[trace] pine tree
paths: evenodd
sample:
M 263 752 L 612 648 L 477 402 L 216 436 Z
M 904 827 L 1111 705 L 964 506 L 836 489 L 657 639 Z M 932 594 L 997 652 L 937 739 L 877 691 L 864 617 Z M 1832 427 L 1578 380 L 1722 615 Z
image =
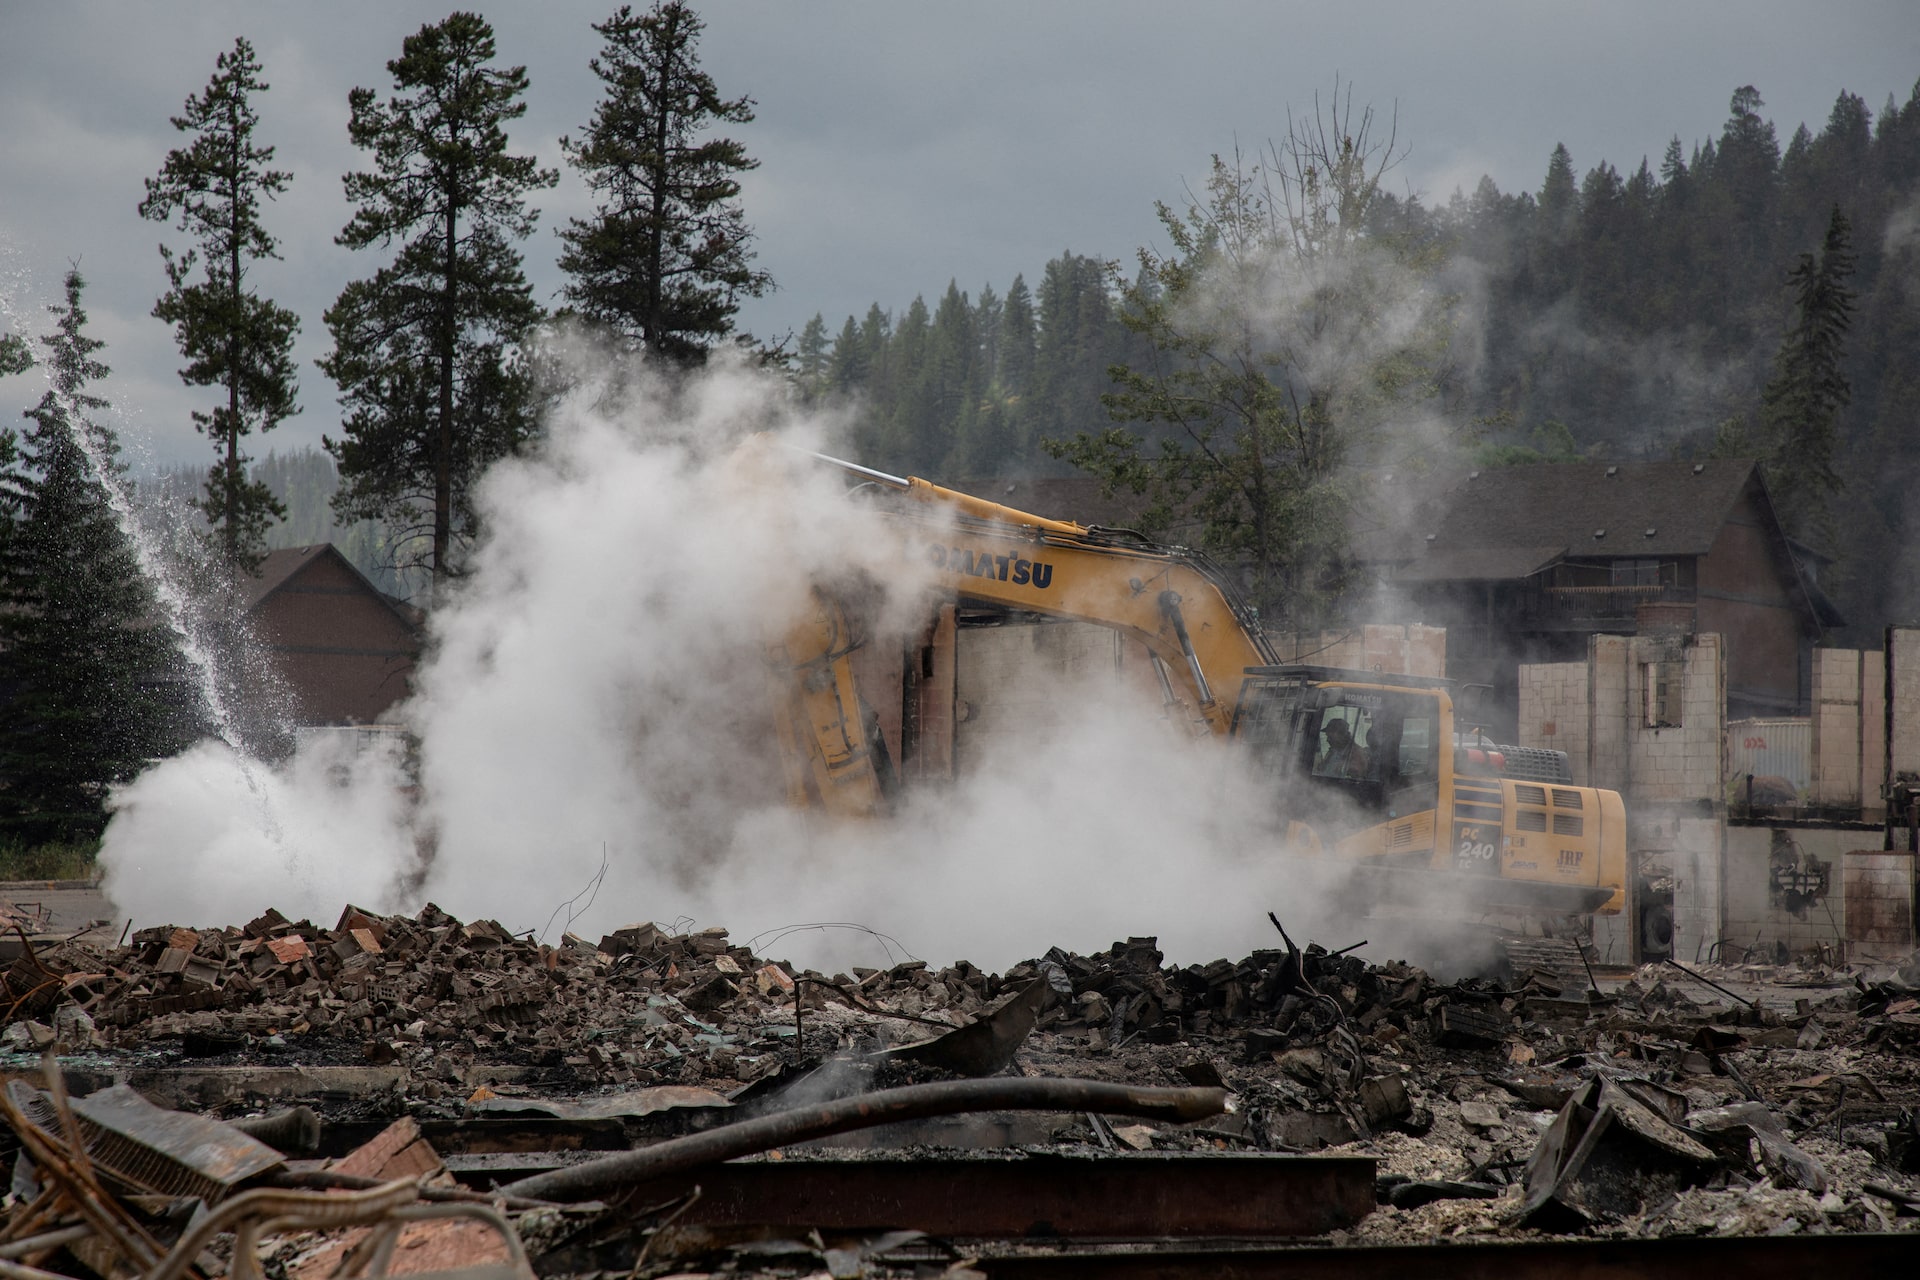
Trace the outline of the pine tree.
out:
M 994 362 L 1000 372 L 1000 384 L 1011 395 L 1025 395 L 1033 372 L 1034 347 L 1036 336 L 1033 314 L 1033 294 L 1027 287 L 1027 276 L 1014 275 L 1013 283 L 1007 286 L 1007 299 L 1000 310 L 1000 353 Z
M 108 786 L 130 779 L 148 760 L 183 747 L 194 725 L 160 691 L 179 661 L 168 631 L 155 621 L 156 605 L 97 467 L 117 472 L 118 440 L 96 417 L 107 403 L 89 389 L 109 372 L 95 356 L 104 344 L 87 334 L 79 271 L 65 276 L 65 304 L 49 308 L 57 319 L 55 332 L 43 337 L 50 388 L 26 415 L 31 424 L 18 451 L 11 430 L 0 445 L 0 603 L 0 670 L 14 693 L 0 726 L 0 832 L 31 842 L 85 840 L 103 829 Z
M 957 289 L 957 281 L 952 279 L 933 316 L 926 357 L 927 396 L 930 416 L 916 425 L 917 455 L 949 475 L 970 432 L 981 394 L 980 374 L 973 309 L 965 294 Z
M 1003 315 L 1003 303 L 989 282 L 982 286 L 974 311 L 974 330 L 980 382 L 983 388 L 991 388 L 997 385 L 1000 332 Z
M 931 420 L 938 391 L 929 373 L 928 353 L 931 340 L 931 315 L 922 296 L 917 295 L 909 305 L 887 346 L 887 360 L 890 370 L 891 412 L 880 440 L 883 464 L 909 472 L 926 473 L 934 470 L 940 458 L 927 455 L 921 425 Z
M 158 175 L 148 180 L 139 213 L 163 224 L 177 214 L 180 226 L 197 244 L 178 257 L 163 244 L 160 251 L 171 288 L 157 302 L 151 314 L 174 325 L 178 347 L 188 363 L 179 374 L 188 385 L 223 387 L 226 403 L 192 415 L 197 427 L 212 440 L 219 462 L 209 479 L 201 506 L 217 532 L 222 555 L 231 571 L 251 571 L 263 556 L 266 528 L 286 513 L 265 486 L 249 478 L 241 441 L 256 430 L 264 433 L 298 410 L 292 348 L 299 323 L 296 315 L 249 288 L 247 271 L 260 261 L 279 257 L 276 240 L 260 224 L 261 202 L 286 192 L 291 175 L 271 168 L 275 148 L 256 145 L 252 95 L 268 90 L 252 48 L 243 37 L 217 59 L 216 72 L 203 93 L 187 100 L 183 114 L 170 120 L 176 130 L 194 135 L 190 145 L 169 152 Z M 203 254 L 205 274 L 196 282 L 193 267 Z
M 817 312 L 804 326 L 798 341 L 796 366 L 794 375 L 803 398 L 810 400 L 818 397 L 825 389 L 829 358 L 829 348 L 823 316 Z
M 1538 199 L 1532 267 L 1535 278 L 1544 286 L 1550 297 L 1572 288 L 1576 272 L 1575 262 L 1568 249 L 1579 229 L 1580 203 L 1570 153 L 1563 143 L 1555 145 Z
M 336 381 L 348 411 L 340 438 L 324 440 L 340 467 L 342 486 L 333 501 L 344 518 L 385 518 L 397 531 L 425 541 L 436 584 L 455 571 L 456 542 L 474 533 L 469 487 L 492 461 L 517 449 L 532 433 L 532 378 L 519 345 L 540 316 L 512 241 L 529 235 L 538 216 L 524 204 L 528 192 L 557 182 L 555 171 L 539 169 L 533 157 L 509 155 L 505 125 L 524 113 L 525 67 L 496 68 L 494 32 L 481 17 L 458 12 L 404 40 L 402 56 L 386 64 L 401 95 L 381 105 L 371 89 L 356 88 L 349 94 L 351 139 L 373 153 L 375 170 L 346 175 L 346 197 L 359 207 L 336 241 L 355 250 L 401 242 L 395 260 L 370 279 L 349 283 L 325 316 L 335 347 L 320 365 Z
M 0 377 L 21 373 L 32 367 L 33 362 L 30 347 L 18 334 L 5 333 L 0 335 Z
M 703 21 L 681 0 L 662 0 L 643 16 L 626 6 L 595 28 L 606 44 L 589 66 L 606 92 L 579 141 L 563 137 L 561 147 L 599 201 L 592 220 L 573 219 L 560 234 L 566 246 L 558 264 L 570 279 L 561 292 L 584 316 L 635 339 L 655 354 L 683 363 L 700 363 L 713 342 L 728 333 L 742 296 L 759 296 L 772 286 L 769 274 L 751 267 L 751 234 L 738 203 L 740 174 L 758 167 L 737 140 L 699 136 L 714 125 L 748 123 L 754 118 L 751 98 L 724 99 L 696 59 Z
M 1108 288 L 1108 264 L 1098 259 L 1067 252 L 1046 264 L 1037 294 L 1037 334 L 1027 411 L 1046 437 L 1062 438 L 1069 432 L 1098 429 L 1106 424 L 1099 397 L 1109 388 L 1108 369 L 1119 357 L 1120 326 L 1115 318 Z
M 834 392 L 844 395 L 865 384 L 872 364 L 855 318 L 849 314 L 831 349 L 828 360 L 828 382 Z
M 1774 362 L 1774 372 L 1762 395 L 1762 419 L 1770 446 L 1768 475 L 1773 496 L 1790 530 L 1800 537 L 1832 536 L 1828 501 L 1842 489 L 1836 466 L 1838 416 L 1852 396 L 1843 367 L 1844 345 L 1853 312 L 1854 294 L 1846 283 L 1854 269 L 1850 224 L 1836 203 L 1819 255 L 1803 252 L 1787 279 L 1795 301 L 1794 316 Z

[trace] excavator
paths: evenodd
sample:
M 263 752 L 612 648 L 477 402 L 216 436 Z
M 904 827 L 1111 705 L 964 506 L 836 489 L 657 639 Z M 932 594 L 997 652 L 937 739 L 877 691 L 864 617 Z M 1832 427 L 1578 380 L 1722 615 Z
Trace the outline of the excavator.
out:
M 847 473 L 899 538 L 899 551 L 930 569 L 939 590 L 956 603 L 1100 624 L 1145 646 L 1167 706 L 1198 734 L 1227 739 L 1251 753 L 1261 786 L 1271 784 L 1283 854 L 1333 862 L 1367 902 L 1435 902 L 1444 888 L 1490 909 L 1547 917 L 1618 914 L 1626 905 L 1626 819 L 1618 792 L 1573 785 L 1562 753 L 1488 743 L 1459 725 L 1448 680 L 1282 663 L 1237 587 L 1208 557 L 1127 531 L 1042 517 L 929 483 L 813 453 L 814 460 Z M 794 803 L 851 818 L 884 813 L 895 783 L 877 719 L 862 701 L 851 656 L 862 642 L 843 594 L 816 583 L 807 614 L 767 648 L 780 709 L 775 719 Z

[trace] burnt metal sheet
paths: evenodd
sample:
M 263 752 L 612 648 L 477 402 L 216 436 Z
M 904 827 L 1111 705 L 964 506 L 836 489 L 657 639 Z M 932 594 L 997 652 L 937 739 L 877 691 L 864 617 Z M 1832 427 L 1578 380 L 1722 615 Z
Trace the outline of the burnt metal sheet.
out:
M 969 1024 L 926 1041 L 887 1050 L 875 1056 L 877 1060 L 906 1060 L 939 1067 L 966 1076 L 990 1076 L 1004 1069 L 1025 1042 L 1050 994 L 1047 979 L 1037 978 L 990 1013 Z
M 1366 1158 L 1247 1154 L 1140 1153 L 1088 1156 L 1032 1154 L 967 1157 L 884 1156 L 839 1158 L 814 1156 L 728 1162 L 697 1173 L 702 1196 L 675 1219 L 680 1226 L 768 1223 L 829 1230 L 887 1227 L 913 1228 L 936 1236 L 1023 1239 L 1273 1238 L 1314 1236 L 1354 1226 L 1374 1208 L 1375 1161 Z M 681 1176 L 635 1186 L 624 1200 L 631 1205 L 658 1205 L 684 1196 L 689 1179 Z
M 1694 1280 L 1717 1275 L 1738 1275 L 1741 1280 L 1802 1280 L 1809 1276 L 1910 1274 L 1915 1256 L 1915 1236 L 1901 1232 L 1778 1237 L 1682 1237 L 1647 1240 L 1602 1240 L 1352 1247 L 1244 1247 L 1053 1251 L 1003 1256 L 980 1256 L 969 1265 L 995 1280 L 1401 1280 L 1414 1276 L 1426 1280 Z
M 284 1166 L 283 1157 L 274 1149 L 216 1119 L 158 1108 L 127 1085 L 119 1085 L 72 1101 L 71 1106 L 86 1137 L 88 1157 L 133 1186 L 157 1194 L 198 1196 L 213 1205 L 238 1183 Z
M 726 1109 L 733 1105 L 726 1097 L 710 1089 L 694 1086 L 669 1085 L 644 1087 L 611 1094 L 569 1098 L 543 1098 L 498 1096 L 466 1104 L 467 1114 L 474 1116 L 543 1116 L 562 1120 L 585 1121 L 647 1117 L 659 1112 L 688 1108 L 701 1109 Z

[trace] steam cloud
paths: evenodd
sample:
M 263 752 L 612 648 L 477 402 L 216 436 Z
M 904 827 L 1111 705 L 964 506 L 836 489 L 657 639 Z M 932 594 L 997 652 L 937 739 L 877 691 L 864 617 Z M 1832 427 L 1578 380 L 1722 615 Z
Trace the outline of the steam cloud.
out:
M 397 757 L 307 743 L 287 766 L 268 768 L 212 743 L 157 765 L 118 793 L 101 857 L 109 895 L 141 924 L 240 922 L 268 906 L 325 920 L 345 903 L 408 910 L 429 899 L 466 918 L 488 917 L 556 939 L 566 923 L 585 935 L 643 918 L 727 924 L 736 938 L 814 921 L 854 921 L 886 933 L 923 958 L 1003 965 L 1059 945 L 1088 949 L 1131 934 L 1157 933 L 1171 955 L 1198 961 L 1274 943 L 1263 910 L 1305 915 L 1300 889 L 1259 856 L 1253 810 L 1228 803 L 1232 753 L 1171 728 L 1151 701 L 1102 683 L 1055 699 L 1072 714 L 944 790 L 918 793 L 890 820 L 839 824 L 788 807 L 772 751 L 766 644 L 785 630 L 817 577 L 858 570 L 888 588 L 878 629 L 902 628 L 924 605 L 927 583 L 895 558 L 896 540 L 822 468 L 770 475 L 740 465 L 734 446 L 756 429 L 811 448 L 831 425 L 799 415 L 764 377 L 721 368 L 673 394 L 630 371 L 580 389 L 554 416 L 541 453 L 495 467 L 477 496 L 490 537 L 475 553 L 472 575 L 431 618 L 431 648 L 402 717 L 418 737 L 417 798 Z M 883 963 L 885 947 L 857 930 L 793 933 L 774 952 L 812 963 Z M 563 910 L 605 864 L 598 891 Z

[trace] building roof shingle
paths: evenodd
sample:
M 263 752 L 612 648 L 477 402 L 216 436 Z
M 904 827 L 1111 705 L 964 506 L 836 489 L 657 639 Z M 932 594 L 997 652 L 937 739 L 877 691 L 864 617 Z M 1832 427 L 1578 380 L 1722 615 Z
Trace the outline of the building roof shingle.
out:
M 1528 576 L 1559 556 L 1603 558 L 1705 555 L 1756 472 L 1756 463 L 1742 458 L 1691 462 L 1536 464 L 1478 470 L 1417 510 L 1403 526 L 1401 537 L 1376 542 L 1366 557 L 1399 564 L 1396 578 L 1421 580 L 1500 579 Z

